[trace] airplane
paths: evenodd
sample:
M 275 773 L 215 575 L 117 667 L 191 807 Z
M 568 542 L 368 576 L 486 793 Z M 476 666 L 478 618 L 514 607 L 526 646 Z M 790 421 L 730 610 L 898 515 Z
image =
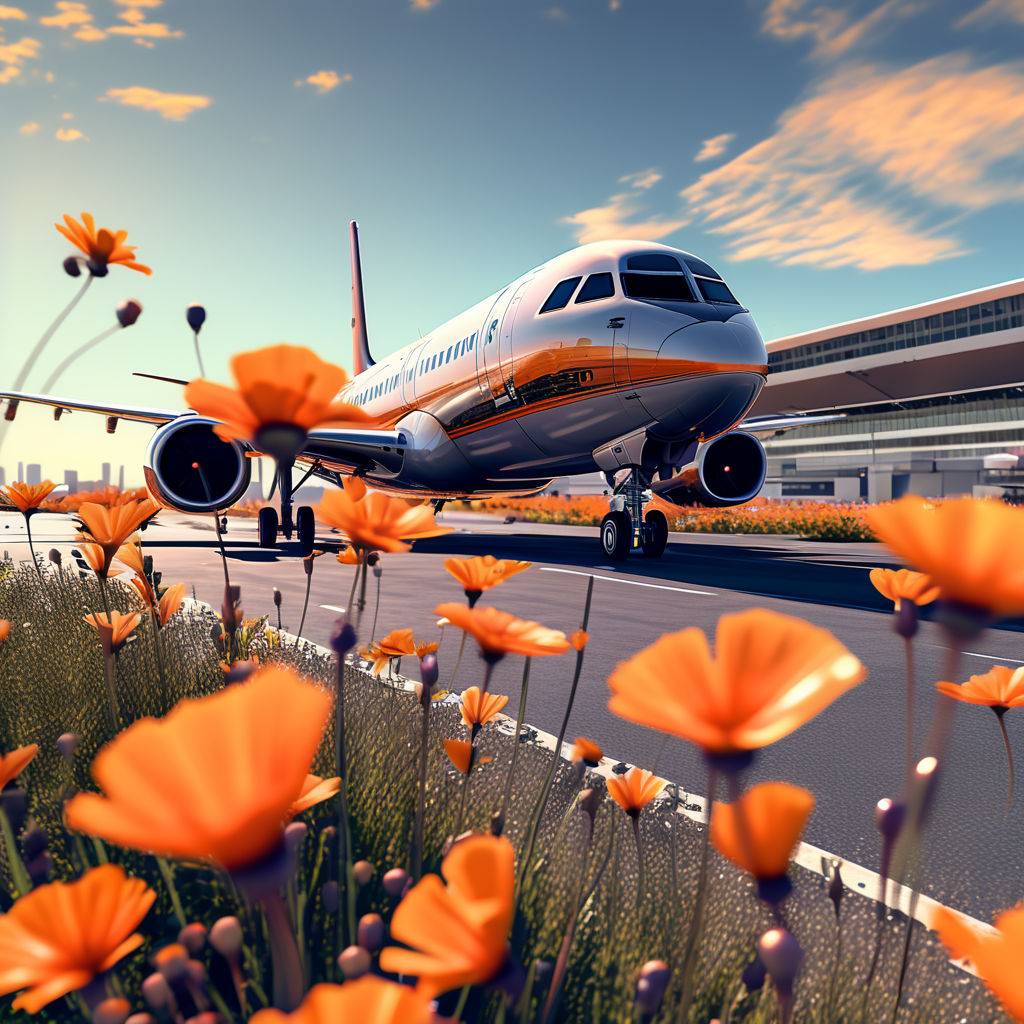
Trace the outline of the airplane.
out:
M 622 240 L 588 243 L 551 259 L 386 358 L 375 362 L 369 347 L 357 223 L 349 223 L 352 288 L 353 377 L 337 397 L 363 407 L 377 425 L 372 429 L 314 428 L 296 462 L 307 471 L 295 486 L 291 466 L 274 478 L 281 510 L 268 505 L 259 511 L 259 544 L 270 549 L 296 532 L 300 552 L 313 550 L 315 511 L 302 505 L 293 517 L 293 492 L 311 476 L 339 485 L 346 476 L 361 476 L 372 487 L 409 498 L 433 500 L 439 510 L 447 500 L 537 494 L 558 477 L 603 471 L 612 494 L 599 534 L 605 557 L 622 561 L 634 550 L 658 559 L 668 543 L 668 520 L 661 508 L 646 508 L 655 497 L 674 506 L 731 506 L 754 499 L 765 481 L 766 457 L 757 435 L 834 417 L 792 416 L 743 420 L 764 385 L 768 369 L 766 347 L 753 318 L 714 268 L 690 252 L 651 242 Z M 7 390 L 5 417 L 12 420 L 20 403 L 49 405 L 57 417 L 76 410 L 104 415 L 111 434 L 120 420 L 155 425 L 144 469 L 147 486 L 159 503 L 181 512 L 219 514 L 240 500 L 249 486 L 252 449 L 242 442 L 222 442 L 213 432 L 216 421 L 190 411 L 140 408 Z M 205 483 L 191 469 L 197 459 L 205 466 Z

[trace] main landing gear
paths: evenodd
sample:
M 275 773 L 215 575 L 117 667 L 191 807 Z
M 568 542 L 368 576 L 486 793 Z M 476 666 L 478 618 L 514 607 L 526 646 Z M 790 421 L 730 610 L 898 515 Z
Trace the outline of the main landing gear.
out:
M 639 467 L 633 467 L 623 482 L 615 486 L 610 510 L 602 520 L 600 531 L 602 549 L 606 557 L 615 561 L 625 560 L 633 549 L 640 549 L 648 558 L 659 558 L 664 553 L 668 538 L 668 521 L 664 513 L 657 509 L 648 509 L 645 515 L 643 508 L 652 496 L 648 488 L 650 480 Z
M 291 481 L 291 467 L 279 469 L 274 488 L 280 489 L 280 517 L 277 509 L 272 506 L 266 506 L 260 509 L 258 515 L 258 541 L 261 548 L 271 549 L 276 547 L 279 534 L 289 541 L 295 533 L 300 555 L 305 556 L 311 553 L 314 547 L 316 527 L 314 512 L 311 506 L 303 505 L 298 507 L 293 518 L 293 487 Z M 312 470 L 303 479 L 308 478 Z

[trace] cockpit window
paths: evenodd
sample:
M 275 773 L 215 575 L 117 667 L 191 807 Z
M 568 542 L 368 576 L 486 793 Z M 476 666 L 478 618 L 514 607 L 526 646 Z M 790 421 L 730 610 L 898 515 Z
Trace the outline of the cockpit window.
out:
M 685 256 L 684 260 L 687 266 L 693 274 L 717 279 L 721 280 L 721 275 L 709 265 L 705 262 L 693 256 Z
M 615 294 L 613 277 L 611 273 L 597 273 L 589 276 L 581 288 L 574 302 L 581 303 L 611 297 Z
M 672 275 L 666 274 L 650 274 L 622 273 L 621 278 L 624 292 L 630 298 L 682 302 L 693 302 L 695 299 L 687 279 L 682 273 Z
M 574 277 L 562 281 L 557 284 L 539 311 L 541 314 L 563 308 L 567 305 L 582 277 Z
M 662 272 L 672 272 L 679 273 L 682 269 L 677 259 L 669 254 L 659 253 L 631 255 L 627 259 L 627 270 Z
M 696 276 L 697 283 L 706 301 L 716 303 L 739 304 L 727 285 L 722 280 L 715 280 L 700 276 Z

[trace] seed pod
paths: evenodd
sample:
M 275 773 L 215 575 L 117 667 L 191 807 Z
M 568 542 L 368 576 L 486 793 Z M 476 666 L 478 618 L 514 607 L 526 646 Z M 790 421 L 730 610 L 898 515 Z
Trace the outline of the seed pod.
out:
M 122 328 L 130 327 L 136 323 L 141 315 L 143 308 L 141 304 L 136 300 L 132 299 L 124 300 L 117 308 L 116 315 L 118 322 Z
M 240 953 L 243 943 L 243 933 L 239 919 L 234 916 L 226 916 L 217 920 L 210 929 L 208 938 L 211 946 L 225 959 L 234 960 Z
M 635 997 L 635 1006 L 640 1013 L 652 1016 L 659 1012 L 670 975 L 670 969 L 664 961 L 658 960 L 650 960 L 641 967 L 637 982 Z
M 352 946 L 346 948 L 337 958 L 338 966 L 346 980 L 354 980 L 368 973 L 372 965 L 371 957 L 368 951 L 360 946 Z
M 131 1004 L 124 998 L 108 998 L 99 1003 L 93 1011 L 92 1016 L 93 1024 L 124 1024 L 128 1018 L 131 1010 Z
M 79 261 L 79 257 L 73 256 L 68 256 L 62 263 L 63 270 L 69 277 L 78 278 L 81 274 L 81 269 Z
M 384 875 L 382 880 L 384 888 L 388 895 L 394 898 L 398 898 L 403 895 L 410 880 L 408 873 L 403 868 L 393 868 Z
M 186 310 L 186 320 L 190 328 L 197 333 L 201 330 L 206 318 L 206 310 L 202 305 L 196 304 L 190 304 Z
M 361 860 L 354 863 L 352 867 L 353 877 L 359 886 L 366 886 L 373 878 L 375 871 L 373 864 L 366 860 Z
M 356 645 L 357 639 L 355 631 L 351 624 L 347 620 L 343 620 L 331 635 L 331 646 L 334 651 L 339 657 L 343 657 Z
M 379 914 L 371 913 L 363 916 L 359 921 L 357 931 L 357 937 L 358 945 L 371 953 L 375 953 L 382 947 L 385 936 L 385 927 L 383 919 Z
M 205 946 L 207 937 L 207 929 L 201 922 L 193 922 L 183 927 L 178 933 L 178 942 L 186 948 L 191 956 L 197 956 Z
M 62 757 L 70 764 L 73 760 L 79 743 L 81 738 L 78 734 L 68 732 L 60 735 L 56 742 L 57 748 Z

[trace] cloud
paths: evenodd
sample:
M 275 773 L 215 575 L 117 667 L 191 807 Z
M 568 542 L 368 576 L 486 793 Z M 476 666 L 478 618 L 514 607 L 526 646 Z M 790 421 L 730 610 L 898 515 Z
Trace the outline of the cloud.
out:
M 23 124 L 19 127 L 19 133 L 23 135 L 32 135 L 38 133 L 42 126 L 37 122 L 31 121 Z
M 662 180 L 662 174 L 653 168 L 625 175 L 619 178 L 619 183 L 625 184 L 631 188 L 643 190 L 649 189 Z
M 775 133 L 699 179 L 681 193 L 689 211 L 703 220 L 708 230 L 726 236 L 733 259 L 761 258 L 784 264 L 809 264 L 822 267 L 853 266 L 870 270 L 927 263 L 961 254 L 965 245 L 947 230 L 950 219 L 1000 203 L 1024 200 L 1024 103 L 1024 66 L 1013 64 L 974 68 L 965 56 L 952 54 L 893 72 L 883 67 L 864 65 L 841 71 L 820 84 L 814 93 L 782 114 Z
M 55 8 L 58 13 L 40 18 L 39 23 L 48 27 L 68 28 L 78 25 L 88 24 L 92 22 L 92 15 L 86 3 L 75 0 L 57 0 Z
M 0 4 L 0 20 L 25 20 L 27 16 L 26 12 L 17 7 Z
M 569 21 L 569 15 L 563 7 L 555 5 L 545 9 L 543 15 L 547 20 L 565 23 Z
M 70 112 L 65 112 L 61 114 L 61 120 L 73 120 L 75 115 Z
M 419 11 L 423 11 L 428 10 L 436 6 L 440 3 L 440 0 L 410 0 L 412 9 Z
M 855 47 L 887 23 L 916 14 L 923 7 L 920 3 L 903 0 L 886 0 L 859 18 L 854 18 L 848 9 L 818 5 L 808 8 L 808 0 L 769 0 L 762 19 L 762 31 L 784 41 L 810 39 L 813 43 L 813 56 L 825 58 L 834 58 Z
M 36 59 L 42 44 L 36 39 L 29 37 L 23 37 L 16 42 L 6 43 L 0 33 L 0 84 L 6 84 L 20 75 L 22 66 L 25 61 Z
M 126 8 L 156 8 L 162 6 L 164 0 L 112 0 L 116 5 Z
M 12 65 L 6 65 L 0 68 L 0 85 L 5 85 L 20 75 L 20 68 Z
M 699 163 L 714 159 L 724 154 L 729 145 L 735 138 L 735 133 L 722 133 L 703 140 L 701 148 L 694 160 Z
M 316 88 L 321 95 L 331 91 L 340 85 L 352 81 L 353 76 L 349 73 L 340 74 L 336 71 L 330 70 L 320 70 L 302 79 L 296 80 L 294 84 L 297 88 L 307 84 Z
M 58 128 L 55 133 L 56 139 L 63 142 L 71 142 L 81 140 L 87 140 L 85 135 L 78 128 Z
M 1007 19 L 1024 25 L 1024 0 L 985 0 L 987 1 L 968 13 L 956 22 L 956 28 L 962 28 L 980 22 L 990 22 Z
M 108 89 L 101 99 L 109 99 L 125 106 L 129 106 L 155 112 L 167 120 L 182 121 L 197 110 L 204 109 L 212 105 L 212 100 L 209 96 L 166 92 L 142 86 L 130 86 L 132 87 Z
M 686 225 L 688 221 L 684 219 L 645 217 L 640 205 L 636 200 L 636 193 L 620 193 L 609 197 L 605 204 L 580 211 L 570 216 L 562 218 L 560 222 L 573 226 L 576 239 L 580 244 L 616 238 L 637 238 L 653 241 L 668 236 Z

